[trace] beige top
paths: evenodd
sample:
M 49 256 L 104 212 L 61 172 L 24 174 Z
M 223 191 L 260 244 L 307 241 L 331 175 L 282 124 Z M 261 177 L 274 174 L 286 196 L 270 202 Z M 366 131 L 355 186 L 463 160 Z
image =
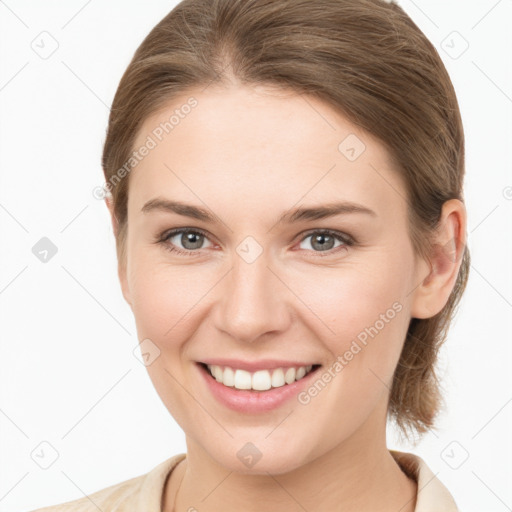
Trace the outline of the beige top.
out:
M 171 472 L 186 455 L 182 453 L 168 459 L 158 465 L 148 473 L 119 483 L 78 499 L 57 505 L 38 509 L 31 512 L 96 512 L 100 510 L 104 512 L 161 512 L 161 504 L 163 492 L 167 478 Z M 418 485 L 418 491 L 415 512 L 459 512 L 454 500 L 450 493 L 419 456 L 408 453 L 389 450 L 404 472 L 417 481 Z

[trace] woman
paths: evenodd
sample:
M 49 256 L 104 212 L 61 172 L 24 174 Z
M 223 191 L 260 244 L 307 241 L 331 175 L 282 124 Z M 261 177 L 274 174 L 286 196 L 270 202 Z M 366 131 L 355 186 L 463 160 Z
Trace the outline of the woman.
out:
M 191 511 L 271 510 L 350 511 L 457 511 L 454 499 L 419 456 L 386 448 L 386 419 L 393 419 L 404 434 L 420 436 L 433 426 L 442 402 L 435 371 L 436 357 L 467 282 L 470 259 L 466 244 L 466 214 L 463 201 L 464 151 L 463 129 L 453 86 L 436 50 L 399 6 L 379 0 L 184 0 L 151 31 L 135 54 L 119 85 L 112 107 L 102 161 L 116 242 L 122 291 L 133 312 L 145 364 L 160 398 L 186 434 L 187 453 L 170 457 L 149 473 L 99 491 L 85 498 L 41 510 Z

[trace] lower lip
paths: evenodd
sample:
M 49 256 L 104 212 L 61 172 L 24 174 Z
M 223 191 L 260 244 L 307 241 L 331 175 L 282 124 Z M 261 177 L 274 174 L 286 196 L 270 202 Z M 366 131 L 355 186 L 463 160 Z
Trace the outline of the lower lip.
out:
M 242 390 L 226 386 L 218 382 L 209 372 L 205 367 L 198 363 L 197 365 L 210 391 L 219 402 L 229 408 L 238 412 L 249 413 L 260 413 L 270 411 L 279 407 L 289 400 L 297 396 L 310 382 L 313 377 L 317 373 L 318 367 L 299 380 L 291 384 L 287 384 L 277 388 L 272 388 L 266 391 Z

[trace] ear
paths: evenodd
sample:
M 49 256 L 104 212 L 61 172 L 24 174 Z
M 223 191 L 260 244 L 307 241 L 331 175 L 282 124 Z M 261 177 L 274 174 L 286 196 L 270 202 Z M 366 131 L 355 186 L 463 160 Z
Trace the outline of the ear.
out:
M 466 245 L 466 228 L 467 218 L 465 206 L 460 200 L 452 199 L 444 203 L 438 229 L 436 231 L 435 240 L 429 260 L 430 272 L 425 278 L 425 260 L 421 266 L 423 277 L 419 285 L 415 288 L 412 302 L 411 313 L 412 318 L 424 319 L 432 317 L 441 311 L 448 301 L 450 295 L 455 284 Z
M 105 202 L 110 214 L 113 230 L 115 238 L 116 237 L 117 237 L 119 227 L 117 219 L 115 216 L 114 209 L 113 199 L 111 195 L 106 195 L 105 198 Z
M 131 298 L 129 290 L 128 282 L 127 277 L 127 261 L 118 261 L 118 276 L 120 283 L 123 296 L 128 304 L 132 307 Z M 111 195 L 107 195 L 105 198 L 105 202 L 109 211 L 111 219 L 114 235 L 117 239 L 119 232 L 119 224 L 116 216 L 115 216 L 113 199 Z

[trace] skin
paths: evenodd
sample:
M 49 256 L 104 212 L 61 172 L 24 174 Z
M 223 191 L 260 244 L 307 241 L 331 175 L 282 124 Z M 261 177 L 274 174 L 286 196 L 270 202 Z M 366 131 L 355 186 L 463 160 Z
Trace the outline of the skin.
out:
M 146 368 L 162 401 L 186 434 L 187 459 L 178 465 L 166 484 L 164 510 L 237 511 L 275 510 L 290 511 L 414 511 L 417 484 L 403 473 L 386 447 L 386 411 L 392 378 L 411 317 L 428 318 L 443 308 L 453 287 L 460 264 L 460 257 L 451 258 L 440 248 L 455 237 L 459 248 L 465 245 L 466 215 L 463 203 L 454 199 L 445 203 L 431 264 L 415 255 L 407 231 L 405 189 L 383 145 L 318 99 L 267 88 L 235 84 L 227 88 L 191 89 L 145 121 L 134 146 L 140 147 L 154 128 L 192 95 L 199 103 L 129 174 L 127 259 L 119 262 L 119 276 L 123 293 L 134 314 L 139 340 L 151 339 L 161 354 Z M 403 308 L 307 406 L 294 399 L 275 410 L 257 415 L 236 413 L 217 402 L 200 377 L 195 362 L 210 357 L 232 357 L 247 360 L 278 358 L 317 362 L 327 369 L 338 355 L 343 354 L 361 331 L 373 324 L 397 301 Z M 293 224 L 275 224 L 281 214 L 297 207 L 316 206 L 342 200 L 355 202 L 373 210 L 376 216 L 355 213 Z M 215 225 L 166 211 L 140 212 L 145 202 L 158 197 L 204 207 L 219 219 Z M 182 255 L 170 252 L 158 237 L 172 228 L 202 229 L 208 233 L 199 249 L 188 249 L 179 234 L 166 243 L 197 255 Z M 338 251 L 340 240 L 323 252 L 314 243 L 314 229 L 328 228 L 354 237 L 357 242 Z M 355 161 L 349 161 L 337 146 L 350 134 L 355 134 L 367 147 Z M 264 252 L 250 265 L 235 250 L 247 236 L 253 236 Z M 251 469 L 243 465 L 236 454 L 248 441 L 254 444 L 263 456 Z M 119 228 L 112 214 L 114 230 Z

